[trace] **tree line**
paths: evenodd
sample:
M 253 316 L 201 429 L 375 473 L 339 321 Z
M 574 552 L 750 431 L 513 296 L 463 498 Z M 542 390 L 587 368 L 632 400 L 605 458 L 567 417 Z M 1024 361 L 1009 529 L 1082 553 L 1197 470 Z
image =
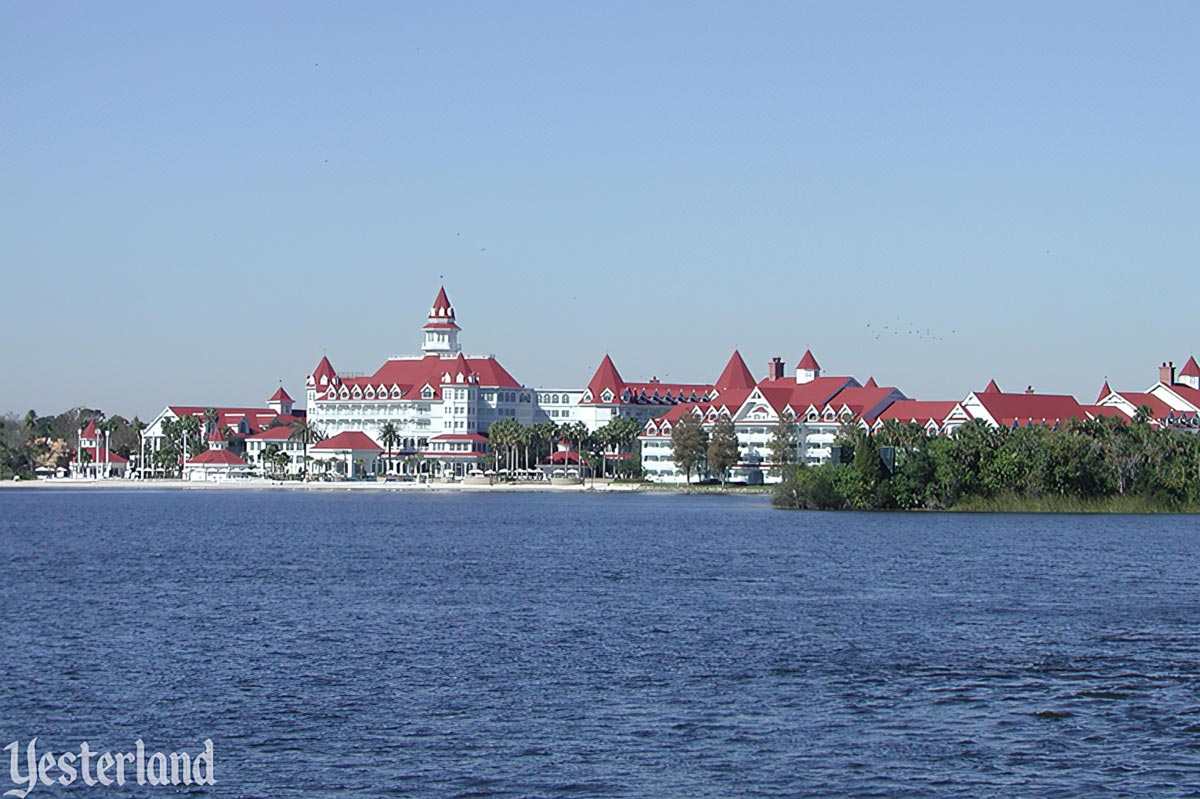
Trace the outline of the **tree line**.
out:
M 1096 505 L 1124 508 L 1178 510 L 1200 507 L 1200 436 L 1149 424 L 1149 409 L 1141 409 L 1133 420 L 1107 418 L 1068 421 L 1058 426 L 995 427 L 979 419 L 968 422 L 950 434 L 929 436 L 920 425 L 890 420 L 873 434 L 852 423 L 841 426 L 836 443 L 839 457 L 819 467 L 787 463 L 772 499 L 777 507 L 803 509 L 946 509 L 958 507 L 989 509 L 1055 508 Z
M 91 421 L 95 422 L 100 432 L 105 434 L 111 451 L 126 458 L 138 449 L 141 432 L 147 425 L 136 417 L 131 421 L 120 415 L 107 416 L 102 410 L 80 407 L 51 416 L 40 416 L 34 409 L 21 416 L 10 414 L 0 417 L 0 479 L 10 479 L 15 476 L 27 479 L 34 477 L 38 468 L 67 469 L 77 450 L 79 431 Z

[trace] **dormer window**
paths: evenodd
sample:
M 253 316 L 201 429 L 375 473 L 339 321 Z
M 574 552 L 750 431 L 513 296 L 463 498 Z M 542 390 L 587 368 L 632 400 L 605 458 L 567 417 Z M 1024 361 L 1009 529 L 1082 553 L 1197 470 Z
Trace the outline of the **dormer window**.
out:
M 422 390 L 421 395 L 423 399 L 429 399 L 433 398 L 434 394 L 434 390 L 429 386 L 425 386 Z
M 368 386 L 365 393 L 366 398 L 370 399 L 374 399 L 375 395 L 375 391 L 373 387 Z
M 601 396 L 602 401 L 606 403 L 610 403 L 614 400 L 614 395 L 612 391 L 608 389 L 605 389 Z

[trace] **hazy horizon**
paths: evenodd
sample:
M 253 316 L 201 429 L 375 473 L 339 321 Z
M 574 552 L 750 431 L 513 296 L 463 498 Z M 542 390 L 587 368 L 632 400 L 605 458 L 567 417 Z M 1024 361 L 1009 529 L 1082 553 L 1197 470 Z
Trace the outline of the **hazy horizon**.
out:
M 147 419 L 169 404 L 261 405 L 280 383 L 302 403 L 304 378 L 325 353 L 338 370 L 372 372 L 390 355 L 417 354 L 424 316 L 443 276 L 469 353 L 491 353 L 528 386 L 582 388 L 606 352 L 627 379 L 712 381 L 736 347 L 759 379 L 776 354 L 791 367 L 810 347 L 827 373 L 871 377 L 921 399 L 960 399 L 995 378 L 1004 389 L 1073 394 L 1090 403 L 1106 377 L 1115 389 L 1144 390 L 1164 359 L 1181 365 L 1198 347 L 1190 311 L 1173 296 L 1192 284 L 1200 179 L 1200 76 L 1194 44 L 1200 36 L 1200 9 L 1191 4 L 821 5 L 787 3 L 610 5 L 207 4 L 195 7 L 135 4 L 0 7 L 0 98 L 3 102 L 0 212 L 9 343 L 0 350 L 0 411 L 54 413 L 81 405 Z

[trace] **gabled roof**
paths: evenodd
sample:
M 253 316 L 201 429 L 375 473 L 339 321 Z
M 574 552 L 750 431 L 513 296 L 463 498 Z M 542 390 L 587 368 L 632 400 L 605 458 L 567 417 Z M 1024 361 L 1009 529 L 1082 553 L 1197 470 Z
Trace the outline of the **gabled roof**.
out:
M 280 388 L 270 397 L 269 402 L 295 402 L 288 394 L 281 385 Z
M 1097 403 L 1110 395 L 1112 391 L 1107 380 L 1106 379 L 1100 391 L 1096 401 Z
M 907 399 L 896 401 L 887 407 L 877 418 L 882 421 L 893 420 L 904 422 L 915 422 L 924 424 L 932 420 L 940 425 L 954 410 L 959 403 L 955 401 L 927 401 Z
M 1015 421 L 1023 424 L 1031 420 L 1035 423 L 1061 421 L 1086 418 L 1086 412 L 1074 397 L 1067 395 L 985 392 L 974 395 L 997 424 L 1008 426 Z
M 717 389 L 723 393 L 730 389 L 751 389 L 755 386 L 756 382 L 751 372 L 739 352 L 735 350 L 726 366 L 714 384 Z
M 1200 377 L 1200 364 L 1197 364 L 1194 356 L 1190 356 L 1187 362 L 1180 371 L 1178 376 L 1183 377 Z
M 812 353 L 810 349 L 806 349 L 805 354 L 797 365 L 796 369 L 811 370 L 817 371 L 821 368 Z
M 188 460 L 187 464 L 231 465 L 247 465 L 246 461 L 229 451 L 224 449 L 210 449 Z
M 1002 393 L 999 387 L 994 379 L 991 379 L 981 394 L 982 393 L 987 394 L 998 394 Z
M 904 396 L 896 387 L 880 387 L 876 385 L 869 385 L 874 381 L 868 381 L 868 385 L 860 387 L 849 386 L 841 390 L 828 402 L 828 406 L 835 406 L 840 413 L 842 406 L 846 406 L 856 417 L 871 421 L 896 400 Z
M 778 414 L 790 406 L 799 417 L 809 405 L 821 408 L 842 390 L 858 384 L 853 378 L 841 376 L 825 376 L 816 378 L 806 383 L 798 384 L 788 380 L 762 380 L 756 388 Z
M 346 431 L 324 440 L 311 447 L 318 450 L 369 450 L 382 451 L 382 447 L 361 431 Z
M 263 431 L 247 437 L 247 440 L 260 440 L 271 441 L 290 440 L 294 430 L 288 426 L 284 425 L 272 427 Z

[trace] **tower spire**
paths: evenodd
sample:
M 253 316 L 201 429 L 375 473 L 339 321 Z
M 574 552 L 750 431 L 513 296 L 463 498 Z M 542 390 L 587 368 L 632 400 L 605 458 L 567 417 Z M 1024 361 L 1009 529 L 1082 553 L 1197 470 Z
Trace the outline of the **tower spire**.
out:
M 422 350 L 425 354 L 451 356 L 461 352 L 461 346 L 458 341 L 458 334 L 461 330 L 456 322 L 455 310 L 450 302 L 443 286 L 441 286 L 428 314 L 427 321 L 423 328 L 424 338 Z

